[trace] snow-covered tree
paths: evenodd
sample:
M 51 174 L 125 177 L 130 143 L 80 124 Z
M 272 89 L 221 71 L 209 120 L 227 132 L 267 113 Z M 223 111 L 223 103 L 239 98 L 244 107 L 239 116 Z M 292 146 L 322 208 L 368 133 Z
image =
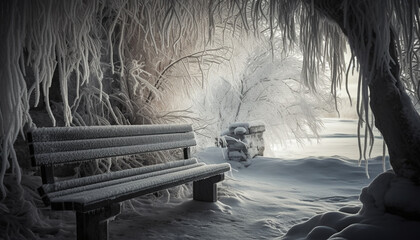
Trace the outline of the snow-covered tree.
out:
M 317 91 L 312 91 L 305 85 L 301 78 L 302 62 L 302 56 L 297 52 L 285 54 L 279 41 L 270 46 L 269 40 L 261 36 L 258 40 L 250 36 L 248 41 L 237 41 L 230 60 L 211 70 L 209 74 L 209 87 L 202 89 L 198 89 L 191 99 L 191 111 L 206 121 L 207 127 L 202 132 L 208 145 L 234 122 L 251 122 L 264 124 L 267 130 L 264 137 L 267 144 L 284 144 L 286 139 L 294 139 L 301 140 L 311 135 L 317 135 L 321 122 L 318 118 L 319 114 L 334 111 L 334 101 L 328 91 L 325 77 L 319 79 Z
M 331 90 L 333 97 L 352 67 L 358 67 L 360 75 L 357 107 L 361 121 L 367 123 L 369 137 L 371 118 L 369 112 L 373 113 L 376 127 L 381 131 L 388 148 L 391 164 L 397 175 L 420 181 L 420 118 L 414 106 L 420 96 L 419 72 L 420 0 L 205 0 L 167 1 L 103 0 L 81 1 L 6 0 L 0 2 L 0 133 L 1 168 L 0 173 L 0 192 L 3 200 L 6 196 L 7 189 L 3 185 L 6 172 L 20 183 L 21 169 L 13 146 L 19 134 L 24 135 L 24 131 L 33 124 L 36 108 L 41 108 L 49 117 L 51 125 L 126 124 L 160 122 L 167 114 L 159 114 L 166 110 L 165 98 L 176 92 L 188 96 L 191 86 L 203 86 L 203 77 L 196 77 L 197 70 L 204 77 L 207 68 L 202 67 L 220 63 L 228 50 L 217 42 L 212 46 L 218 34 L 237 37 L 251 34 L 268 36 L 272 45 L 276 37 L 281 35 L 282 49 L 286 52 L 297 45 L 302 53 L 302 82 L 310 89 L 316 89 L 320 72 L 330 66 Z M 345 63 L 345 44 L 349 44 L 353 58 L 348 69 Z M 174 65 L 184 67 L 183 77 L 170 77 L 176 73 Z M 7 212 L 7 207 L 2 202 L 0 211 Z
M 315 88 L 320 71 L 327 63 L 331 68 L 331 92 L 335 95 L 337 89 L 345 79 L 346 74 L 354 67 L 358 68 L 360 72 L 357 108 L 360 120 L 367 124 L 366 138 L 372 137 L 370 110 L 372 111 L 375 124 L 383 136 L 388 148 L 391 164 L 397 175 L 409 178 L 418 182 L 420 177 L 420 162 L 418 158 L 420 154 L 420 116 L 413 105 L 420 99 L 418 72 L 419 62 L 418 50 L 420 33 L 420 0 L 340 0 L 303 0 L 299 1 L 289 0 L 237 1 L 229 7 L 232 16 L 243 22 L 242 27 L 250 31 L 259 31 L 261 25 L 267 26 L 273 39 L 276 28 L 280 30 L 283 37 L 283 43 L 286 49 L 294 43 L 298 44 L 303 54 L 303 63 L 302 76 L 308 87 Z M 349 44 L 352 56 L 349 68 L 346 67 L 344 54 L 346 50 L 345 43 Z M 214 0 L 210 6 L 220 6 L 224 1 Z
M 380 131 L 387 145 L 391 164 L 397 175 L 407 177 L 418 182 L 420 178 L 420 163 L 419 159 L 420 153 L 420 117 L 405 89 L 415 93 L 415 102 L 419 99 L 418 79 L 416 75 L 418 71 L 418 44 L 420 29 L 419 21 L 420 1 L 413 0 L 405 1 L 392 0 L 386 1 L 340 1 L 324 0 L 307 2 L 312 8 L 331 25 L 338 27 L 349 43 L 353 57 L 357 60 L 360 71 L 359 91 L 360 107 L 365 121 L 369 122 L 368 116 L 369 104 L 375 119 L 375 125 Z M 401 74 L 407 76 L 402 79 Z

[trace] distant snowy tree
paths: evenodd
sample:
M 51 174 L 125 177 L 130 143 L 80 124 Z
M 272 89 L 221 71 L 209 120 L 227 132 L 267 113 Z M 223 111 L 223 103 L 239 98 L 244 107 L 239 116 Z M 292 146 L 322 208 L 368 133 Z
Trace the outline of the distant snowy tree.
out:
M 328 88 L 325 84 L 325 77 L 320 79 L 316 92 L 309 89 L 301 79 L 302 57 L 298 52 L 287 54 L 282 54 L 282 47 L 277 40 L 274 54 L 269 42 L 250 38 L 253 40 L 237 42 L 230 61 L 224 63 L 210 71 L 209 82 L 209 88 L 197 89 L 195 95 L 191 98 L 192 106 L 191 111 L 202 119 L 206 119 L 209 124 L 203 132 L 209 143 L 231 124 L 235 122 L 257 122 L 264 123 L 267 129 L 265 136 L 267 144 L 282 144 L 286 140 L 291 138 L 300 140 L 311 135 L 317 135 L 321 123 L 318 117 L 321 112 L 331 112 L 334 108 L 334 101 L 328 93 Z

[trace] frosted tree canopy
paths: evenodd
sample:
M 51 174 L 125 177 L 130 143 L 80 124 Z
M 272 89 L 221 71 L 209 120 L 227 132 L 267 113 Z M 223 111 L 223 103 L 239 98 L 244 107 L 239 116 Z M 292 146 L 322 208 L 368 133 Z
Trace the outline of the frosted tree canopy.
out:
M 412 168 L 419 165 L 413 160 L 417 154 L 410 151 L 420 143 L 416 109 L 419 93 L 419 0 L 345 0 L 341 1 L 327 0 L 252 0 L 230 1 L 213 0 L 165 1 L 96 0 L 88 1 L 38 1 L 20 0 L 1 2 L 0 28 L 1 48 L 0 77 L 1 81 L 0 96 L 1 162 L 0 183 L 9 169 L 20 178 L 20 168 L 13 146 L 20 132 L 23 136 L 26 129 L 35 126 L 32 111 L 42 109 L 49 117 L 51 126 L 62 126 L 160 123 L 182 121 L 199 121 L 201 116 L 189 114 L 192 108 L 177 109 L 173 107 L 177 100 L 188 99 L 212 84 L 209 75 L 215 67 L 235 59 L 235 47 L 246 37 L 266 40 L 265 52 L 274 59 L 270 64 L 278 62 L 294 51 L 300 51 L 302 63 L 298 84 L 293 86 L 291 96 L 304 99 L 313 93 L 321 93 L 313 96 L 324 96 L 323 71 L 329 70 L 331 96 L 335 97 L 347 74 L 357 68 L 360 73 L 357 107 L 361 123 L 367 123 L 366 137 L 372 135 L 370 127 L 375 119 L 390 149 L 391 159 L 410 159 L 395 162 L 394 168 Z M 391 98 L 390 103 L 398 102 L 395 111 L 383 110 L 382 98 Z M 312 114 L 308 114 L 301 123 L 316 131 Z M 348 43 L 352 57 L 350 63 L 346 65 L 344 56 Z M 240 81 L 226 81 L 240 94 Z M 297 112 L 317 108 L 310 105 L 300 105 Z M 402 126 L 392 132 L 382 131 L 394 125 Z M 273 99 L 273 109 L 285 99 Z M 293 94 L 297 87 L 304 89 L 306 93 Z M 400 116 L 387 121 L 379 121 L 390 116 Z M 1 183 L 2 197 L 7 193 Z M 395 100 L 394 93 L 404 97 Z M 368 112 L 371 104 L 374 118 Z M 281 85 L 287 82 L 277 81 Z

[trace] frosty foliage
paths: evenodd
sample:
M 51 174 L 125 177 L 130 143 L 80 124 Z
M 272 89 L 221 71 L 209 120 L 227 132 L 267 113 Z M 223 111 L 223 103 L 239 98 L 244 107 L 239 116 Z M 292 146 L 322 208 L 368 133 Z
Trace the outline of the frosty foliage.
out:
M 351 31 L 352 26 L 360 26 L 361 36 L 351 36 L 352 53 L 356 56 L 362 71 L 359 104 L 359 112 L 364 122 L 369 123 L 367 85 L 374 69 L 387 66 L 390 61 L 388 45 L 392 31 L 397 41 L 401 67 L 408 80 L 403 83 L 416 94 L 419 88 L 417 83 L 416 72 L 418 68 L 419 2 L 414 0 L 408 1 L 357 1 L 357 5 L 348 0 L 339 4 L 328 1 L 296 1 L 292 0 L 272 1 L 143 1 L 116 0 L 112 1 L 21 1 L 2 1 L 2 55 L 1 79 L 4 83 L 1 92 L 2 165 L 0 179 L 11 166 L 18 175 L 19 168 L 12 146 L 19 132 L 32 123 L 28 110 L 43 102 L 53 124 L 60 118 L 66 126 L 74 125 L 121 124 L 173 121 L 183 114 L 169 112 L 162 103 L 165 97 L 177 93 L 188 97 L 190 87 L 203 85 L 203 78 L 211 65 L 227 60 L 222 56 L 231 53 L 226 46 L 225 36 L 238 36 L 243 33 L 252 31 L 270 38 L 272 47 L 277 44 L 273 40 L 280 36 L 284 52 L 293 49 L 293 43 L 298 43 L 303 55 L 302 77 L 306 85 L 313 89 L 317 84 L 318 75 L 326 66 L 330 66 L 332 83 L 331 90 L 334 95 L 342 80 L 346 68 L 344 63 L 345 39 L 336 23 L 324 18 L 332 11 L 322 11 L 324 5 L 338 6 L 344 15 L 348 12 L 370 12 L 359 17 L 353 22 L 340 23 Z M 61 102 L 50 102 L 50 91 L 53 80 L 60 83 Z M 219 34 L 223 35 L 223 45 L 218 44 Z M 374 58 L 369 62 L 369 54 L 373 51 Z
M 18 183 L 16 177 L 11 175 L 6 175 L 4 182 L 5 186 L 10 190 L 8 197 L 0 203 L 0 239 L 39 239 L 37 236 L 47 235 L 56 233 L 58 230 L 50 225 L 59 223 L 53 223 L 54 220 L 42 218 L 39 213 L 37 206 L 42 204 L 35 189 L 39 186 L 40 182 L 34 181 L 34 177 L 24 175 L 21 180 L 21 183 Z
M 289 54 L 285 53 L 280 42 L 276 40 L 271 47 L 268 41 L 259 40 L 252 38 L 252 40 L 236 42 L 230 63 L 220 65 L 211 72 L 209 79 L 211 85 L 204 89 L 198 89 L 192 100 L 192 112 L 199 114 L 199 118 L 206 119 L 209 124 L 203 132 L 204 137 L 200 140 L 205 144 L 213 143 L 214 138 L 233 123 L 238 122 L 262 122 L 267 128 L 264 137 L 267 144 L 284 143 L 289 139 L 296 139 L 301 140 L 311 135 L 317 135 L 321 124 L 317 116 L 322 112 L 333 111 L 334 101 L 328 93 L 329 89 L 325 84 L 326 76 L 320 76 L 316 89 L 310 89 L 301 78 L 302 62 L 302 56 L 296 52 Z
M 416 39 L 412 47 L 414 51 L 407 51 L 403 50 L 401 59 L 407 63 L 402 65 L 405 69 L 401 72 L 401 78 L 406 87 L 407 91 L 411 98 L 414 105 L 419 112 L 420 110 L 420 102 L 419 98 L 420 94 L 420 86 L 418 80 L 420 77 L 420 40 Z
M 400 78 L 393 79 L 400 90 L 400 85 L 406 86 L 414 102 L 419 100 L 419 70 L 420 2 L 416 0 L 316 0 L 248 0 L 230 1 L 218 0 L 156 1 L 112 0 L 73 1 L 7 0 L 0 3 L 0 77 L 1 81 L 0 96 L 0 150 L 1 154 L 0 189 L 2 200 L 8 195 L 3 183 L 7 169 L 17 177 L 17 184 L 21 178 L 21 171 L 13 146 L 19 134 L 34 125 L 29 112 L 33 107 L 42 107 L 50 117 L 52 125 L 66 126 L 157 123 L 200 120 L 188 106 L 181 110 L 179 101 L 191 98 L 202 88 L 211 95 L 198 104 L 209 107 L 209 99 L 219 99 L 222 109 L 235 112 L 233 118 L 244 119 L 250 111 L 260 115 L 264 108 L 254 108 L 245 104 L 252 96 L 267 106 L 279 106 L 294 103 L 280 111 L 270 111 L 268 119 L 280 118 L 282 123 L 292 124 L 287 134 L 299 136 L 306 134 L 304 125 L 316 133 L 316 125 L 311 98 L 324 98 L 322 94 L 316 97 L 309 93 L 320 85 L 319 74 L 329 67 L 333 97 L 345 78 L 346 67 L 344 61 L 345 39 L 349 39 L 353 57 L 350 66 L 360 68 L 360 76 L 357 106 L 361 123 L 367 124 L 366 137 L 373 136 L 370 127 L 374 120 L 369 114 L 369 84 L 378 69 L 386 73 L 396 70 L 392 63 L 399 61 Z M 233 58 L 235 38 L 249 37 L 251 32 L 270 39 L 271 48 L 262 47 L 265 54 L 244 57 L 255 65 L 248 69 L 237 67 L 245 64 L 231 65 L 231 77 L 212 77 L 211 85 L 220 92 L 207 91 L 205 80 L 213 67 Z M 283 58 L 297 43 L 302 53 L 302 77 L 284 78 L 272 73 L 273 66 L 284 61 L 293 61 L 293 57 Z M 199 129 L 215 122 L 221 126 L 235 120 L 218 115 L 218 120 L 200 122 Z M 60 100 L 51 100 L 53 84 L 59 86 Z M 230 90 L 231 104 L 222 105 L 229 100 L 217 95 Z M 262 64 L 257 62 L 273 57 L 272 63 Z M 396 53 L 390 52 L 390 43 L 396 43 Z M 367 138 L 363 144 L 367 148 L 373 138 Z M 280 91 L 285 99 L 269 91 Z M 257 73 L 263 74 L 263 78 L 253 78 Z M 288 111 L 292 114 L 290 118 L 284 114 Z M 407 122 L 412 127 L 419 123 Z M 412 111 L 406 116 L 415 116 Z M 276 40 L 279 36 L 281 48 Z M 285 55 L 278 54 L 279 48 Z
M 1 77 L 2 81 L 1 98 L 1 160 L 0 184 L 7 169 L 13 169 L 20 179 L 20 168 L 12 146 L 19 132 L 33 126 L 29 109 L 44 104 L 54 127 L 59 119 L 64 126 L 87 125 L 132 124 L 171 122 L 175 120 L 162 113 L 167 108 L 163 105 L 165 93 L 172 92 L 185 93 L 183 86 L 200 85 L 199 78 L 191 76 L 192 81 L 185 81 L 187 78 L 176 78 L 169 80 L 168 75 L 174 65 L 185 65 L 184 76 L 188 76 L 189 65 L 199 65 L 204 70 L 208 64 L 203 60 L 212 59 L 214 64 L 221 60 L 226 48 L 220 47 L 209 49 L 195 46 L 205 46 L 208 36 L 204 30 L 209 24 L 206 19 L 206 5 L 198 2 L 136 1 L 31 1 L 22 0 L 18 1 L 2 1 L 1 25 L 2 51 Z M 53 82 L 60 85 L 61 102 L 50 102 L 50 88 Z M 0 188 L 3 199 L 7 194 L 1 183 Z
M 283 38 L 283 44 L 286 50 L 293 42 L 298 43 L 303 55 L 303 79 L 307 85 L 312 88 L 317 85 L 318 74 L 327 63 L 330 67 L 331 85 L 331 92 L 335 96 L 338 89 L 348 73 L 357 67 L 360 72 L 357 107 L 360 122 L 360 126 L 366 126 L 364 142 L 360 142 L 361 156 L 367 160 L 369 149 L 373 144 L 374 138 L 372 128 L 374 122 L 383 135 L 389 150 L 393 167 L 397 174 L 411 176 L 418 174 L 420 167 L 417 150 L 420 143 L 420 117 L 413 107 L 412 99 L 418 103 L 418 79 L 415 73 L 418 68 L 418 41 L 420 34 L 420 2 L 416 0 L 388 0 L 384 1 L 378 0 L 369 1 L 361 0 L 305 0 L 301 1 L 284 0 L 280 1 L 237 1 L 228 8 L 233 13 L 238 10 L 238 14 L 230 14 L 243 23 L 242 27 L 247 31 L 264 31 L 267 24 L 270 37 L 274 39 L 278 28 Z M 350 47 L 352 56 L 348 69 L 344 61 L 345 45 L 346 40 Z M 403 168 L 409 171 L 406 175 L 398 170 Z M 221 4 L 222 0 L 214 0 L 213 5 Z M 404 86 L 411 94 L 412 100 L 409 99 Z M 395 108 L 386 107 L 392 104 L 398 106 Z M 376 118 L 370 113 L 371 107 Z
M 12 192 L 5 187 L 3 180 L 8 169 L 20 183 L 21 171 L 13 146 L 19 134 L 34 126 L 29 111 L 35 108 L 42 108 L 49 116 L 53 126 L 77 126 L 179 122 L 180 117 L 168 111 L 165 104 L 173 91 L 188 97 L 188 88 L 192 86 L 201 86 L 205 70 L 211 65 L 224 60 L 224 55 L 229 50 L 221 46 L 207 47 L 208 33 L 208 5 L 198 1 L 133 1 L 123 0 L 107 1 L 103 0 L 83 1 L 55 1 L 8 0 L 0 2 L 0 33 L 1 43 L 0 77 L 1 81 L 0 98 L 0 147 L 1 157 L 0 180 L 0 193 L 3 200 Z M 107 159 L 86 167 L 90 173 L 108 171 L 113 168 L 120 169 L 142 166 L 144 164 L 136 158 L 131 157 L 123 159 Z M 181 64 L 185 69 L 178 69 L 178 73 L 182 73 L 183 78 L 170 78 L 173 67 Z M 49 99 L 55 92 L 50 91 L 53 85 L 58 86 L 59 99 Z M 195 76 L 189 73 L 189 68 L 198 68 L 202 74 Z M 168 159 L 168 152 L 157 153 L 159 159 Z M 10 238 L 21 238 L 21 236 L 9 231 Z M 156 158 L 146 157 L 150 163 Z M 83 166 L 76 168 L 79 175 Z

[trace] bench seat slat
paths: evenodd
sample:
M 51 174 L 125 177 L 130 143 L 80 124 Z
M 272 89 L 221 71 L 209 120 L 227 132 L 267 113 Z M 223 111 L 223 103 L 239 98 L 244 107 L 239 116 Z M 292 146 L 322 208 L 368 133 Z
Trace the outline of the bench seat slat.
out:
M 37 166 L 53 164 L 61 164 L 84 161 L 88 160 L 108 157 L 121 156 L 142 153 L 158 151 L 179 148 L 183 148 L 197 145 L 195 139 L 189 139 L 191 140 L 176 141 L 172 142 L 156 143 L 144 145 L 139 145 L 116 147 L 109 148 L 91 149 L 78 151 L 56 152 L 52 153 L 36 154 L 33 155 L 33 163 Z
M 139 180 L 106 187 L 83 192 L 66 195 L 50 199 L 52 209 L 59 210 L 69 210 L 86 211 L 91 210 L 103 205 L 107 205 L 113 202 L 119 202 L 138 196 L 153 192 L 173 186 L 210 177 L 230 170 L 230 165 L 227 163 L 207 165 L 194 168 Z
M 51 184 L 45 184 L 41 186 L 43 193 L 45 194 L 53 192 L 65 190 L 71 188 L 75 188 L 81 186 L 93 184 L 101 182 L 108 181 L 121 178 L 135 176 L 135 175 L 144 174 L 156 171 L 159 171 L 172 168 L 176 168 L 182 166 L 186 166 L 191 165 L 199 163 L 195 157 L 190 159 L 173 161 L 165 163 L 158 164 L 146 166 L 135 168 L 127 169 L 119 171 L 107 173 L 84 177 L 82 178 L 76 178 L 58 182 Z
M 192 126 L 188 124 L 160 124 L 156 125 L 123 125 L 101 126 L 90 126 L 68 127 L 58 127 L 36 128 L 29 131 L 29 140 L 34 142 L 45 141 L 58 141 L 82 139 L 99 138 L 129 136 L 150 135 L 168 133 L 175 133 L 192 132 Z
M 55 152 L 76 151 L 91 149 L 105 148 L 138 145 L 144 145 L 156 143 L 173 142 L 173 141 L 194 140 L 194 132 L 190 132 L 186 133 L 163 134 L 155 135 L 147 135 L 137 136 L 104 138 L 99 138 L 76 140 L 57 141 L 49 142 L 34 142 L 33 145 L 34 153 L 39 154 Z
M 151 177 L 154 177 L 178 171 L 183 171 L 185 170 L 203 166 L 206 164 L 202 163 L 197 163 L 190 165 L 177 167 L 175 168 L 171 168 L 159 171 L 156 171 L 138 175 L 132 176 L 101 182 L 96 183 L 88 185 L 82 185 L 77 187 L 64 190 L 60 191 L 53 192 L 46 194 L 47 199 L 52 199 L 58 197 L 66 195 L 89 191 L 90 190 L 108 187 L 134 181 Z

